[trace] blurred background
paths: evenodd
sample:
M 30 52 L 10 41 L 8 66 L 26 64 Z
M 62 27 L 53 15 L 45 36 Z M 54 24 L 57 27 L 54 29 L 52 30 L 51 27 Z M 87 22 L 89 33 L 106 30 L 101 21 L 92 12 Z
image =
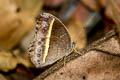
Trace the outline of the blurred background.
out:
M 46 69 L 36 69 L 31 63 L 27 53 L 27 48 L 29 44 L 30 41 L 33 40 L 34 34 L 35 18 L 41 13 L 45 12 L 50 13 L 54 15 L 60 19 L 66 26 L 68 30 L 73 41 L 77 44 L 77 48 L 80 49 L 85 47 L 91 43 L 97 40 L 103 36 L 108 32 L 114 28 L 116 28 L 116 29 L 119 34 L 120 12 L 120 0 L 0 0 L 0 80 L 31 80 L 35 78 L 38 75 Z

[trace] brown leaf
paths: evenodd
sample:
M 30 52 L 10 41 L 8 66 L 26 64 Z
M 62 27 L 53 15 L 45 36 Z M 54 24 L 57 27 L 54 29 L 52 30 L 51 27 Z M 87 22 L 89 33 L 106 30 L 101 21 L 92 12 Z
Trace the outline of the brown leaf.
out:
M 26 67 L 30 67 L 31 65 L 31 64 L 28 58 L 27 58 L 23 55 L 22 54 L 12 55 L 13 54 L 7 51 L 1 50 L 0 53 L 0 70 L 4 71 L 5 72 L 6 72 L 13 69 L 18 65 L 16 64 L 21 64 L 25 66 Z M 24 56 L 24 57 L 23 58 L 23 56 Z
M 116 18 L 118 19 L 118 20 L 120 24 L 120 17 L 119 19 L 120 13 L 120 0 L 114 0 L 112 4 L 111 4 L 109 0 L 106 0 L 105 5 L 106 3 L 106 12 L 105 13 L 107 17 L 113 20 Z M 111 9 L 115 9 L 114 10 L 115 15 L 113 15 L 113 10 Z M 116 16 L 116 17 L 115 18 L 115 16 Z
M 111 19 L 115 22 L 117 31 L 119 34 L 119 39 L 120 37 L 120 0 L 108 0 L 110 1 L 106 0 L 106 5 L 107 5 L 106 8 L 107 6 L 106 15 L 108 15 L 109 18 L 113 18 Z M 107 2 L 108 2 L 109 3 L 107 3 Z
M 42 2 L 42 0 L 37 1 L 39 0 L 16 0 L 18 1 L 14 0 L 0 0 L 0 10 L 1 8 L 0 13 L 0 47 L 4 48 L 9 49 L 13 48 L 17 43 L 18 45 L 18 43 L 27 32 L 31 30 L 34 24 L 34 19 L 38 13 L 42 5 L 43 0 Z

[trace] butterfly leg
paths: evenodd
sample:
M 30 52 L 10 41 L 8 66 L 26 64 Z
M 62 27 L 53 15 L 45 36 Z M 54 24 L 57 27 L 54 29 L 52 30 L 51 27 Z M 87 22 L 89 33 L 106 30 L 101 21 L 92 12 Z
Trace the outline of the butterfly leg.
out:
M 64 56 L 64 66 L 66 66 L 66 56 Z

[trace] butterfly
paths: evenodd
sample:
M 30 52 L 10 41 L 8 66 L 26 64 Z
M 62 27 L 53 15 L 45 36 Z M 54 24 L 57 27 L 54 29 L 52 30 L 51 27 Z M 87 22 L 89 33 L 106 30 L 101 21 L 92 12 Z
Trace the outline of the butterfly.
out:
M 44 67 L 50 65 L 54 63 L 58 60 L 64 57 L 65 56 L 69 55 L 72 51 L 73 50 L 72 45 L 71 37 L 70 37 L 69 33 L 66 28 L 64 24 L 56 17 L 51 14 L 47 13 L 43 13 L 39 15 L 36 20 L 35 31 L 35 33 L 34 40 L 30 43 L 28 51 L 30 56 L 30 58 L 33 64 L 38 68 Z

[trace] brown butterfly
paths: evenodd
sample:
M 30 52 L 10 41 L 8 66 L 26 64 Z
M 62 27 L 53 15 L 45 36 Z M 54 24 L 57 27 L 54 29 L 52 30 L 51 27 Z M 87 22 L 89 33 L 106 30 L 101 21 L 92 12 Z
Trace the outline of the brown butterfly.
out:
M 35 33 L 34 41 L 32 42 L 31 43 L 28 50 L 30 55 L 30 58 L 33 64 L 37 67 L 44 67 L 48 65 L 52 64 L 61 58 L 63 58 L 65 56 L 69 55 L 72 51 L 73 50 L 72 47 L 72 43 L 71 38 L 65 26 L 59 19 L 52 15 L 48 13 L 44 13 L 40 15 L 39 16 L 36 21 L 35 30 L 36 30 Z

